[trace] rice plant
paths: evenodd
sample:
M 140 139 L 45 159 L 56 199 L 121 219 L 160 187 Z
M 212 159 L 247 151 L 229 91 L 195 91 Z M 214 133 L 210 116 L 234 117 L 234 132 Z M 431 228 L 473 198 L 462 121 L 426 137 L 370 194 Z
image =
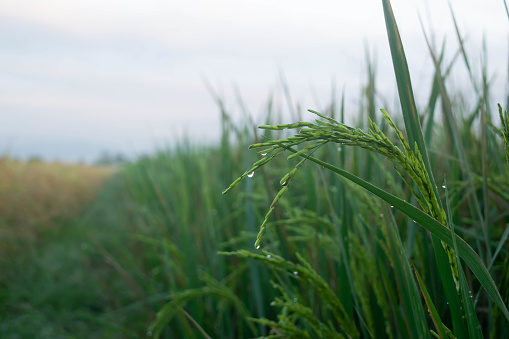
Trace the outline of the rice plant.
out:
M 261 129 L 275 131 L 298 129 L 297 133 L 284 138 L 252 144 L 264 157 L 256 162 L 222 193 L 227 193 L 247 177 L 286 152 L 290 152 L 288 160 L 297 157 L 301 159 L 280 181 L 282 187 L 275 196 L 262 222 L 254 246 L 257 250 L 261 249 L 271 216 L 278 203 L 284 202 L 283 196 L 288 194 L 298 172 L 306 161 L 315 163 L 364 188 L 390 205 L 379 205 L 380 215 L 369 232 L 380 232 L 370 246 L 381 247 L 377 256 L 371 256 L 363 250 L 369 241 L 363 241 L 366 237 L 346 224 L 338 225 L 338 231 L 329 235 L 331 242 L 336 244 L 336 264 L 341 262 L 347 276 L 329 284 L 338 284 L 338 289 L 351 288 L 350 305 L 342 305 L 341 300 L 319 292 L 325 289 L 318 281 L 319 275 L 298 253 L 298 258 L 307 269 L 304 280 L 314 289 L 329 312 L 315 310 L 300 299 L 289 297 L 292 286 L 273 283 L 283 296 L 272 303 L 281 308 L 278 322 L 263 319 L 255 321 L 271 327 L 272 337 L 328 337 L 332 335 L 352 337 L 426 337 L 432 334 L 438 337 L 466 337 L 479 338 L 491 332 L 493 337 L 507 332 L 509 316 L 507 305 L 506 285 L 496 284 L 493 278 L 493 248 L 502 249 L 507 238 L 495 238 L 487 231 L 490 220 L 484 206 L 484 216 L 475 189 L 475 175 L 469 163 L 448 95 L 439 62 L 430 47 L 430 52 L 436 67 L 435 98 L 440 93 L 450 136 L 463 171 L 451 173 L 455 180 L 463 181 L 474 219 L 479 218 L 480 226 L 473 224 L 472 230 L 478 235 L 472 245 L 482 254 L 480 257 L 467 242 L 471 234 L 463 232 L 463 238 L 455 232 L 457 221 L 453 220 L 454 211 L 450 206 L 448 189 L 445 179 L 441 189 L 448 203 L 444 209 L 431 166 L 418 115 L 403 47 L 389 1 L 383 1 L 388 35 L 408 142 L 385 110 L 381 110 L 386 123 L 393 131 L 402 147 L 397 147 L 371 118 L 367 132 L 346 125 L 330 116 L 309 110 L 320 118 L 312 122 L 297 122 L 288 124 L 262 125 Z M 412 193 L 408 202 L 369 182 L 313 155 L 331 144 L 361 148 L 383 156 L 399 176 L 405 190 Z M 409 242 L 404 246 L 402 240 L 402 231 L 395 221 L 398 216 L 394 207 L 429 232 L 422 240 L 432 244 L 432 254 L 429 248 L 414 255 L 417 263 L 422 255 L 435 257 L 436 267 L 415 264 L 411 270 L 412 253 L 405 251 L 415 246 Z M 299 275 L 298 266 L 275 258 L 275 254 L 264 251 L 262 255 L 240 251 L 226 254 L 256 259 L 275 269 Z M 484 289 L 488 297 L 485 301 L 489 307 L 483 321 L 479 320 L 480 310 L 478 304 L 481 291 L 477 292 L 475 299 L 471 291 L 474 286 Z M 486 166 L 487 159 L 483 155 L 481 180 L 484 193 L 482 204 L 490 204 L 487 194 L 488 180 Z M 384 321 L 376 327 L 372 309 L 375 295 Z M 507 117 L 499 107 L 502 124 L 502 137 L 506 139 Z M 346 221 L 332 209 L 331 222 Z M 504 281 L 507 269 L 505 263 L 496 274 Z M 418 275 L 420 270 L 426 271 L 435 278 L 424 280 Z M 479 141 L 486 152 L 484 127 Z M 386 179 L 394 180 L 390 171 L 381 169 Z M 429 294 L 426 284 L 435 284 L 433 297 Z M 484 114 L 486 96 L 482 96 L 480 112 Z M 436 296 L 440 294 L 445 295 L 447 307 Z M 345 242 L 354 249 L 349 254 L 345 248 Z M 364 286 L 367 280 L 374 284 L 369 289 Z M 377 274 L 362 272 L 358 270 L 375 270 Z M 395 289 L 386 282 L 392 280 L 397 285 Z M 374 283 L 375 279 L 384 282 L 383 287 Z M 424 316 L 426 308 L 430 314 L 430 319 Z M 420 209 L 412 205 L 412 199 L 416 201 Z M 416 241 L 412 234 L 406 241 Z M 392 269 L 386 273 L 387 261 Z M 468 59 L 463 48 L 463 53 L 468 66 Z M 442 285 L 437 286 L 437 274 Z M 380 181 L 375 175 L 371 180 Z M 425 302 L 421 301 L 420 289 Z M 472 272 L 476 279 L 466 273 Z M 494 148 L 495 156 L 500 154 Z M 375 231 L 378 224 L 381 231 Z M 500 192 L 502 198 L 506 193 Z
M 500 129 L 500 133 L 503 139 L 504 145 L 505 146 L 506 158 L 508 162 L 508 166 L 509 164 L 509 118 L 506 110 L 503 112 L 502 108 L 499 103 L 499 111 L 500 119 L 502 124 L 502 128 Z

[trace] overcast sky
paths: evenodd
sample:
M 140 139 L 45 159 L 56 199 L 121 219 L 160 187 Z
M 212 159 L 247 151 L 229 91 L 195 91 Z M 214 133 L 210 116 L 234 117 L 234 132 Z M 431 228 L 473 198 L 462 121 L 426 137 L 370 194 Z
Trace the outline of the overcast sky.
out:
M 171 142 L 186 132 L 193 141 L 214 141 L 218 134 L 219 112 L 204 84 L 205 77 L 224 98 L 234 115 L 240 116 L 232 88 L 238 86 L 250 113 L 257 117 L 271 92 L 280 92 L 279 73 L 284 72 L 294 99 L 299 101 L 303 111 L 308 108 L 321 109 L 331 98 L 331 82 L 335 81 L 339 90 L 346 86 L 347 108 L 353 109 L 359 97 L 359 89 L 366 76 L 365 57 L 366 44 L 377 57 L 379 89 L 383 93 L 392 93 L 395 87 L 383 16 L 381 1 L 369 0 L 348 1 L 226 0 L 205 1 L 135 0 L 3 0 L 0 12 L 0 151 L 18 157 L 39 156 L 49 160 L 92 161 L 104 150 L 132 155 L 150 151 L 157 145 Z M 432 70 L 417 13 L 421 15 L 428 29 L 432 27 L 439 43 L 447 35 L 447 47 L 451 56 L 458 46 L 447 1 L 394 0 L 392 4 L 403 40 L 417 96 L 425 99 L 429 90 Z M 451 4 L 463 33 L 467 36 L 466 47 L 473 60 L 474 74 L 479 75 L 482 37 L 485 33 L 490 58 L 489 68 L 499 85 L 493 100 L 503 102 L 507 72 L 508 21 L 502 0 L 493 1 L 453 0 Z M 463 72 L 464 66 L 458 62 L 457 69 Z

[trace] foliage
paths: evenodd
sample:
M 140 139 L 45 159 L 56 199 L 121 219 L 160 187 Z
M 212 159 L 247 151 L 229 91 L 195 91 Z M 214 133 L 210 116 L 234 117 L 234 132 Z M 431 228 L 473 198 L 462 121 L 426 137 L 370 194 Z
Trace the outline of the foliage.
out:
M 176 146 L 121 166 L 90 207 L 51 241 L 43 242 L 34 254 L 22 260 L 2 287 L 0 336 L 53 337 L 90 336 L 112 338 L 160 337 L 165 338 L 351 338 L 488 337 L 498 338 L 509 336 L 507 305 L 509 301 L 509 253 L 506 246 L 509 235 L 509 170 L 504 161 L 503 140 L 491 126 L 487 73 L 478 81 L 469 73 L 476 93 L 449 93 L 446 81 L 456 59 L 447 64 L 444 52 L 429 51 L 435 67 L 431 73 L 431 92 L 426 105 L 418 105 L 414 97 L 402 44 L 389 2 L 384 0 L 384 10 L 402 109 L 386 107 L 390 114 L 377 115 L 373 107 L 380 104 L 372 66 L 368 61 L 369 79 L 362 98 L 370 112 L 346 109 L 344 95 L 339 102 L 334 98 L 314 122 L 280 123 L 282 97 L 270 97 L 262 118 L 263 135 L 257 134 L 247 112 L 237 124 L 221 98 L 212 93 L 221 113 L 222 136 L 218 145 L 198 145 L 184 139 Z M 345 115 L 358 116 L 355 129 L 345 124 Z M 457 99 L 464 95 L 475 96 L 473 108 Z M 470 65 L 458 27 L 462 59 Z M 260 152 L 245 152 L 249 144 Z

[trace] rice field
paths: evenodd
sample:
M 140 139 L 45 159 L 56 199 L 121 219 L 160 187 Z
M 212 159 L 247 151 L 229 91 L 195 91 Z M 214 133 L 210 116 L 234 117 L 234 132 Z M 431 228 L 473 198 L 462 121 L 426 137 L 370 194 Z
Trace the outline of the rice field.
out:
M 115 175 L 115 168 L 36 161 L 20 161 L 4 155 L 0 160 L 0 173 L 2 179 L 0 185 L 0 272 L 0 336 L 7 338 L 54 337 L 52 330 L 45 335 L 45 328 L 50 328 L 56 320 L 48 310 L 65 301 L 72 302 L 65 290 L 65 280 L 71 272 L 68 265 L 73 258 L 73 253 L 69 249 L 76 245 L 68 240 L 81 237 L 83 232 L 76 229 L 74 219 L 80 217 L 95 198 L 97 193 L 107 180 Z M 76 296 L 76 290 L 68 286 L 67 292 Z M 63 309 L 58 312 L 68 311 Z
M 186 140 L 119 168 L 114 174 L 103 172 L 88 193 L 62 181 L 64 198 L 81 196 L 82 200 L 55 200 L 55 214 L 45 214 L 54 208 L 37 204 L 22 211 L 4 207 L 18 204 L 14 190 L 35 186 L 3 179 L 2 228 L 10 232 L 21 223 L 21 216 L 40 222 L 48 215 L 57 215 L 36 230 L 51 229 L 55 223 L 61 226 L 26 251 L 16 252 L 15 260 L 5 264 L 7 274 L 0 281 L 0 336 L 7 338 L 75 338 L 88 337 L 117 338 L 472 338 L 509 338 L 509 133 L 506 109 L 490 101 L 489 75 L 471 79 L 475 93 L 449 92 L 448 70 L 470 60 L 465 47 L 458 52 L 463 56 L 447 63 L 443 50 L 429 50 L 436 69 L 430 69 L 430 95 L 424 103 L 416 102 L 404 51 L 389 1 L 384 1 L 384 11 L 399 95 L 398 107 L 380 107 L 375 77 L 370 75 L 362 93 L 363 111 L 349 112 L 343 95 L 334 96 L 323 111 L 313 111 L 315 121 L 280 121 L 283 98 L 275 96 L 268 102 L 260 128 L 247 116 L 238 124 L 226 109 L 225 98 L 215 97 L 222 122 L 221 139 L 217 145 L 202 145 Z M 107 175 L 111 176 L 90 204 L 91 194 Z M 26 183 L 30 175 L 19 169 L 12 170 Z M 352 127 L 344 123 L 346 115 L 359 117 Z M 70 169 L 78 179 L 94 177 Z M 461 97 L 474 97 L 470 106 Z M 17 183 L 6 190 L 6 183 Z
M 0 262 L 7 257 L 6 251 L 9 246 L 11 251 L 24 251 L 25 242 L 34 242 L 46 232 L 56 231 L 59 220 L 69 219 L 83 211 L 85 206 L 93 200 L 97 191 L 108 177 L 114 174 L 114 168 L 56 163 L 47 163 L 40 161 L 21 161 L 4 156 L 0 160 L 0 171 L 2 178 L 0 185 L 0 214 L 1 218 L 0 237 L 2 243 L 0 253 Z

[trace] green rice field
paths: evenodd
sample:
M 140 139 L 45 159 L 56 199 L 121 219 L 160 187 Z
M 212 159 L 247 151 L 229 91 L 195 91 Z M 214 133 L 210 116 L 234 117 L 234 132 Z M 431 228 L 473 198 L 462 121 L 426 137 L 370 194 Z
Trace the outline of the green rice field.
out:
M 460 47 L 452 61 L 445 57 L 446 47 L 428 49 L 434 68 L 429 70 L 429 96 L 422 102 L 416 102 L 403 46 L 389 0 L 383 7 L 398 92 L 398 105 L 380 107 L 374 65 L 367 57 L 367 77 L 358 111 L 349 109 L 344 93 L 335 89 L 329 105 L 312 111 L 299 121 L 282 121 L 282 104 L 295 105 L 284 97 L 273 96 L 267 101 L 260 126 L 246 113 L 239 122 L 226 108 L 228 100 L 242 102 L 242 97 L 224 98 L 214 95 L 221 121 L 221 139 L 213 146 L 182 139 L 176 145 L 115 168 L 51 167 L 38 163 L 21 163 L 4 157 L 0 162 L 0 257 L 0 338 L 494 338 L 509 338 L 509 122 L 507 102 L 491 102 L 491 76 L 483 66 L 475 78 L 470 55 L 489 52 L 485 50 L 469 51 L 463 44 L 461 28 L 456 25 Z M 447 81 L 451 70 L 466 70 L 472 89 L 451 91 Z M 75 173 L 46 178 L 48 172 Z M 345 116 L 356 117 L 353 125 L 345 125 Z M 34 184 L 23 185 L 29 176 Z

